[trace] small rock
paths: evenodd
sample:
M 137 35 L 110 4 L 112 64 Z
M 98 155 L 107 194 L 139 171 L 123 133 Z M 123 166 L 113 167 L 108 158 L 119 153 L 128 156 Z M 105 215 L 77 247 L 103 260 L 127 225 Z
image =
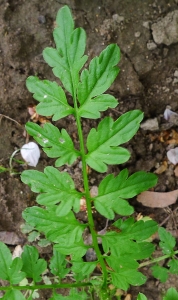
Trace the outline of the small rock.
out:
M 178 71 L 177 69 L 174 73 L 174 77 L 177 77 L 178 79 Z
M 119 14 L 114 14 L 112 17 L 114 21 L 118 22 L 119 23 L 123 22 L 124 21 L 124 17 L 122 16 L 117 15 Z
M 147 49 L 151 51 L 152 50 L 156 49 L 157 47 L 157 46 L 153 41 L 149 41 L 147 44 Z
M 157 118 L 153 118 L 155 119 L 149 119 L 142 123 L 140 126 L 143 130 L 146 130 L 155 131 L 159 129 L 158 121 Z
M 135 32 L 135 37 L 138 38 L 140 37 L 141 33 L 139 32 Z
M 38 22 L 41 24 L 45 24 L 46 23 L 46 19 L 45 16 L 41 15 L 39 15 L 38 18 Z
M 178 94 L 178 89 L 175 89 L 174 92 L 176 94 Z
M 147 21 L 143 22 L 142 26 L 143 24 L 143 28 L 144 27 L 148 29 L 150 29 L 151 23 L 151 21 Z
M 175 77 L 173 80 L 173 84 L 174 84 L 178 83 L 178 78 Z
M 178 10 L 176 10 L 174 11 L 169 13 L 162 19 L 156 23 L 152 24 L 151 28 L 153 33 L 153 37 L 154 41 L 158 44 L 164 44 L 168 46 L 170 45 L 178 42 Z
M 169 78 L 166 78 L 166 83 L 171 83 L 172 82 L 172 78 L 171 77 L 167 77 Z

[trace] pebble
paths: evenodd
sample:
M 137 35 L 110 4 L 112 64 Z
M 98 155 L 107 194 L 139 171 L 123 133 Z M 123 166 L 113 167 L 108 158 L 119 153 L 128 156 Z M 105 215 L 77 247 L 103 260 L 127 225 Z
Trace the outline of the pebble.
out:
M 41 24 L 45 24 L 46 23 L 46 19 L 45 16 L 41 15 L 39 15 L 38 18 L 38 22 Z
M 135 37 L 138 38 L 140 37 L 141 33 L 139 32 L 135 32 Z
M 148 29 L 150 29 L 151 23 L 150 21 L 147 21 L 143 22 L 142 26 L 143 24 L 143 28 L 144 27 Z
M 152 25 L 151 27 L 154 41 L 158 44 L 164 44 L 168 46 L 170 45 L 178 42 L 178 10 L 174 10 L 166 15 L 166 16 L 157 22 L 153 24 Z
M 159 129 L 158 121 L 157 118 L 152 118 L 154 119 L 148 119 L 141 124 L 140 127 L 144 130 L 146 130 L 155 131 Z
M 174 73 L 174 77 L 178 77 L 178 71 L 177 69 Z
M 157 45 L 153 42 L 155 41 L 149 41 L 147 44 L 147 49 L 151 51 L 152 50 L 156 49 L 157 47 Z
M 178 89 L 175 89 L 174 92 L 176 94 L 178 94 Z

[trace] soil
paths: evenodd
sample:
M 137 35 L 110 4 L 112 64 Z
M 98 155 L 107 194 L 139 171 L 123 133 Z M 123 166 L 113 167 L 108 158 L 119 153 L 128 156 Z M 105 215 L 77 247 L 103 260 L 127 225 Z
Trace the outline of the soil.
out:
M 131 153 L 131 159 L 123 166 L 128 168 L 130 173 L 140 170 L 155 172 L 162 164 L 166 164 L 165 170 L 158 175 L 158 183 L 154 190 L 158 192 L 172 191 L 178 188 L 178 178 L 174 172 L 175 166 L 168 161 L 166 152 L 171 147 L 175 147 L 178 141 L 169 144 L 161 136 L 171 136 L 177 132 L 177 124 L 171 124 L 165 121 L 163 117 L 164 111 L 168 105 L 174 112 L 178 112 L 178 32 L 172 18 L 178 11 L 178 0 L 149 0 L 145 1 L 139 0 L 84 0 L 52 0 L 48 1 L 30 0 L 0 0 L 0 63 L 1 67 L 0 76 L 0 111 L 1 117 L 0 136 L 1 140 L 0 147 L 0 165 L 9 168 L 9 160 L 15 150 L 19 149 L 25 143 L 24 130 L 24 125 L 30 118 L 27 107 L 35 102 L 25 85 L 26 78 L 31 75 L 36 75 L 51 80 L 55 80 L 51 70 L 42 58 L 42 49 L 53 44 L 52 32 L 57 12 L 64 4 L 70 5 L 76 25 L 85 28 L 87 35 L 87 53 L 90 59 L 97 55 L 110 43 L 117 43 L 121 50 L 120 73 L 116 80 L 109 90 L 119 101 L 118 107 L 107 112 L 115 119 L 123 113 L 132 109 L 141 109 L 144 113 L 145 120 L 157 118 L 158 126 L 154 131 L 149 123 L 147 130 L 140 129 L 135 137 L 126 145 Z M 14 244 L 22 243 L 24 239 L 20 232 L 20 226 L 23 222 L 21 215 L 22 211 L 28 206 L 32 206 L 35 202 L 35 195 L 20 180 L 20 176 L 5 172 L 0 175 L 0 231 L 12 232 L 17 235 Z M 176 275 L 170 277 L 166 284 L 162 284 L 153 278 L 148 268 L 144 268 L 148 278 L 147 283 L 141 287 L 132 288 L 129 292 L 134 300 L 139 291 L 144 293 L 150 299 L 161 299 L 162 293 L 170 286 L 178 288 L 178 283 Z M 150 215 L 160 224 L 176 208 L 177 204 L 170 206 L 168 210 L 161 208 L 148 208 L 143 206 L 133 198 L 132 203 L 137 214 Z M 71 169 L 66 167 L 74 180 L 78 189 L 82 189 L 81 171 L 79 161 Z M 75 137 L 74 119 L 69 117 L 56 123 L 59 128 L 67 128 L 70 135 Z M 43 170 L 45 166 L 54 164 L 53 160 L 47 158 L 45 154 L 41 152 L 41 157 L 36 169 Z M 90 176 L 90 186 L 97 186 L 103 176 L 91 171 Z M 170 230 L 176 230 L 177 218 L 171 218 L 163 225 Z M 96 126 L 97 121 L 84 120 L 83 125 L 86 134 L 92 126 Z M 120 170 L 120 166 L 109 167 L 108 171 L 117 174 Z M 13 162 L 16 172 L 22 172 L 25 167 Z M 169 25 L 163 26 L 166 15 L 171 20 Z M 99 230 L 103 228 L 104 221 L 97 224 Z M 48 295 L 42 294 L 39 299 L 48 299 Z M 156 30 L 151 26 L 156 23 Z M 173 35 L 166 31 L 170 29 Z M 19 155 L 15 158 L 21 159 Z M 169 42 L 165 39 L 169 37 Z

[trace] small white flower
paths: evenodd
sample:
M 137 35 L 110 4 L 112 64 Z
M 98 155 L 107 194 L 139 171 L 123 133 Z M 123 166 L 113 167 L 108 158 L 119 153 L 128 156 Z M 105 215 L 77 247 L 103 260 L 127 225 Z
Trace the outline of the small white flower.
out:
M 37 144 L 33 142 L 29 142 L 28 144 L 23 145 L 20 151 L 23 158 L 28 164 L 30 166 L 36 167 L 37 164 L 39 160 L 40 156 L 40 150 Z
M 178 147 L 177 147 L 173 149 L 172 149 L 167 152 L 167 158 L 168 156 L 169 161 L 175 165 L 178 163 Z

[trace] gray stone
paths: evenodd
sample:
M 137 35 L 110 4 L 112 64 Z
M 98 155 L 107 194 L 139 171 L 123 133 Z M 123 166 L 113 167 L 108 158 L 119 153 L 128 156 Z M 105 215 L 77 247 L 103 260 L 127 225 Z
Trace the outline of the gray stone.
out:
M 135 37 L 138 38 L 140 37 L 141 33 L 139 32 L 135 32 Z
M 148 119 L 141 124 L 140 127 L 144 130 L 146 130 L 155 131 L 159 129 L 158 121 L 157 118 L 153 118 L 155 119 Z
M 174 73 L 174 77 L 178 77 L 178 71 L 177 69 Z
M 147 44 L 147 49 L 151 51 L 152 50 L 156 49 L 157 47 L 157 46 L 153 41 L 149 41 Z
M 153 37 L 154 41 L 158 44 L 164 44 L 168 46 L 170 45 L 178 42 L 178 10 L 176 10 L 174 11 L 169 13 L 162 19 L 156 23 L 152 24 L 151 28 L 153 33 Z

